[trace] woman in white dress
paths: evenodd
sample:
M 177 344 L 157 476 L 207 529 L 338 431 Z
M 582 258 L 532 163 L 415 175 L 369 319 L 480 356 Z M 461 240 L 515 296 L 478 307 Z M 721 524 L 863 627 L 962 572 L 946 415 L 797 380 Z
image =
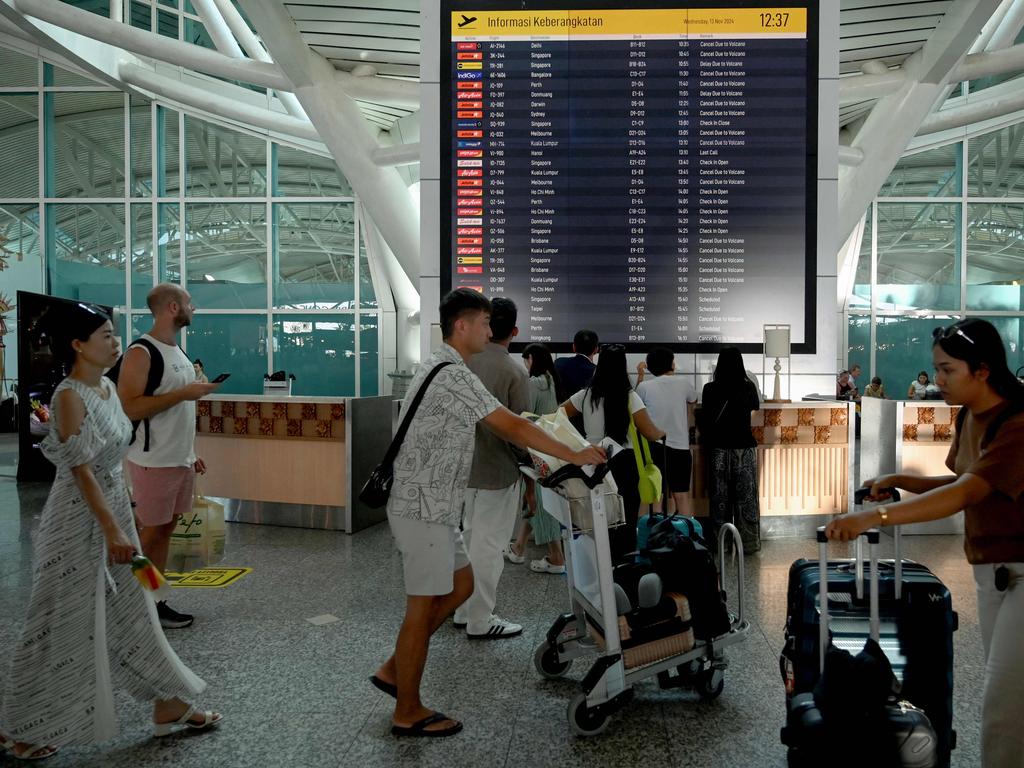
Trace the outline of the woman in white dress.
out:
M 115 685 L 142 700 L 153 701 L 154 735 L 163 736 L 187 729 L 209 729 L 222 719 L 218 712 L 198 712 L 184 700 L 201 692 L 206 684 L 179 661 L 160 628 L 153 600 L 133 576 L 129 564 L 133 554 L 141 551 L 121 466 L 133 430 L 110 380 L 102 374 L 119 359 L 119 343 L 108 317 L 95 306 L 80 304 L 63 312 L 51 325 L 59 349 L 72 364 L 70 375 L 57 386 L 52 401 L 54 427 L 40 447 L 57 467 L 56 478 L 43 510 L 35 540 L 32 593 L 22 634 L 11 655 L 12 667 L 5 681 L 0 719 L 0 744 L 20 760 L 51 757 L 62 746 L 91 744 L 113 738 L 119 729 L 112 694 Z

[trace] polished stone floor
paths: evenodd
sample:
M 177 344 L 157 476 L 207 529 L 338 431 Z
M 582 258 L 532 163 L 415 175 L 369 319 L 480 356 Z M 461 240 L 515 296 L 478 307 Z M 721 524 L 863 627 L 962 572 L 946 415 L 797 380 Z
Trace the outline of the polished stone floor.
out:
M 119 697 L 122 732 L 114 741 L 92 748 L 66 749 L 45 765 L 113 768 L 163 765 L 211 767 L 284 766 L 550 766 L 560 764 L 612 766 L 785 766 L 785 752 L 778 739 L 785 710 L 779 668 L 788 566 L 797 557 L 816 555 L 811 540 L 773 540 L 746 563 L 747 612 L 754 628 L 747 641 L 731 649 L 724 694 L 714 703 L 702 703 L 693 692 L 660 690 L 651 682 L 641 684 L 631 705 L 615 717 L 606 733 L 591 739 L 573 738 L 568 729 L 564 710 L 587 666 L 575 666 L 566 681 L 542 681 L 533 669 L 532 654 L 551 621 L 568 603 L 564 578 L 530 573 L 525 566 L 507 566 L 501 585 L 499 612 L 528 627 L 520 639 L 470 643 L 449 624 L 436 635 L 424 681 L 425 703 L 465 720 L 465 732 L 447 740 L 397 740 L 389 735 L 389 701 L 365 680 L 390 651 L 403 608 L 399 559 L 385 525 L 351 536 L 339 533 L 228 524 L 226 565 L 250 566 L 255 571 L 227 589 L 176 589 L 173 606 L 197 615 L 195 626 L 167 633 L 173 648 L 210 686 L 200 703 L 226 713 L 224 724 L 215 734 L 150 739 L 146 705 Z M 960 736 L 953 765 L 978 766 L 979 695 L 983 668 L 973 585 L 958 536 L 911 537 L 905 555 L 929 565 L 948 584 L 961 619 L 956 639 L 955 724 Z M 48 488 L 13 482 L 13 435 L 0 435 L 0 664 L 7 658 L 24 613 L 30 585 L 31 535 Z M 316 627 L 306 619 L 332 614 L 341 620 Z

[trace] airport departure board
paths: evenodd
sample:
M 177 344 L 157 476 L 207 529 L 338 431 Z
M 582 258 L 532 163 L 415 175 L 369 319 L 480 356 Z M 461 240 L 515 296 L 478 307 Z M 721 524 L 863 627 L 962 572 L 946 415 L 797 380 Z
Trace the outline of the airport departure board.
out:
M 512 297 L 519 309 L 519 342 L 544 342 L 562 351 L 579 328 L 595 329 L 603 342 L 620 342 L 635 350 L 666 344 L 679 351 L 711 350 L 727 342 L 750 351 L 761 342 L 764 323 L 790 323 L 795 352 L 814 351 L 817 54 L 815 9 L 806 4 L 771 7 L 737 3 L 722 7 L 614 6 L 607 4 L 499 3 L 450 0 L 442 6 L 441 119 L 441 274 L 448 287 L 474 287 L 487 295 Z

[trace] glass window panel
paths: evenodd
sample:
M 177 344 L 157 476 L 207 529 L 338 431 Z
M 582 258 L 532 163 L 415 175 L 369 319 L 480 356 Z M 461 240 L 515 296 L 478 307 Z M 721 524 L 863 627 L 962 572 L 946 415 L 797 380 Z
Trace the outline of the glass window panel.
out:
M 152 315 L 148 311 L 143 313 L 133 313 L 131 317 L 131 340 L 135 340 L 151 330 L 153 323 Z
M 109 17 L 109 0 L 65 0 L 63 1 L 82 10 L 85 10 L 102 16 Z
M 907 156 L 901 158 L 879 191 L 878 196 L 923 197 L 961 196 L 962 148 L 960 142 Z
M 179 125 L 178 112 L 158 105 L 157 110 L 157 136 L 156 159 L 158 174 L 158 193 L 161 197 L 178 195 L 180 180 L 179 168 L 180 164 Z
M 997 329 L 1004 342 L 1007 353 L 1007 360 L 1010 370 L 1018 373 L 1018 378 L 1024 374 L 1021 369 L 1024 364 L 1024 317 L 989 316 L 981 318 L 992 323 Z
M 341 197 L 352 196 L 352 189 L 346 178 L 341 173 L 332 159 L 286 146 L 274 144 L 274 196 L 326 196 Z
M 377 314 L 371 313 L 360 313 L 359 317 L 360 331 L 360 390 L 359 395 L 364 397 L 379 395 L 379 370 L 380 366 L 379 343 L 379 318 Z
M 292 388 L 292 395 L 321 396 L 353 396 L 355 391 L 354 315 L 297 314 L 276 316 L 273 323 L 274 351 L 274 367 L 297 376 Z
M 274 306 L 278 308 L 312 309 L 317 308 L 351 309 L 354 305 L 354 249 L 353 202 L 336 203 L 274 203 Z
M 150 203 L 131 204 L 131 257 L 130 261 L 132 296 L 131 306 L 135 309 L 147 309 L 146 298 L 153 285 L 153 207 Z
M 949 324 L 952 320 L 947 316 L 925 318 L 877 316 L 876 321 L 876 367 L 873 374 L 881 378 L 888 394 L 895 399 L 905 399 L 910 385 L 922 370 L 927 372 L 930 379 L 935 380 L 931 355 L 932 343 L 932 331 L 937 327 Z
M 191 197 L 220 197 L 261 196 L 266 193 L 266 140 L 237 132 L 186 116 L 185 123 L 185 139 L 187 171 L 187 195 Z
M 3 85 L 9 87 L 25 86 L 34 88 L 39 85 L 38 61 L 35 57 L 16 52 L 5 48 L 0 48 L 0 69 L 3 73 Z
M 46 64 L 44 67 L 44 81 L 47 86 L 66 87 L 86 86 L 90 87 L 105 86 L 110 87 L 107 83 L 89 77 L 85 75 L 70 71 L 54 65 Z
M 146 3 L 138 2 L 138 0 L 131 0 L 130 5 L 130 22 L 131 26 L 149 31 L 152 31 L 152 19 L 153 11 L 152 6 Z
M 35 293 L 45 293 L 39 247 L 38 229 L 39 215 L 37 206 L 25 204 L 7 204 L 0 207 L 0 295 L 0 300 L 12 305 L 17 304 L 17 290 L 25 290 Z M 0 368 L 7 372 L 0 371 L 0 377 L 17 378 L 17 308 L 7 310 L 0 309 L 0 326 L 6 326 L 6 334 L 0 327 Z
M 184 27 L 184 41 L 213 50 L 217 49 L 205 27 L 200 21 L 192 19 L 186 16 L 183 21 Z
M 131 195 L 137 197 L 148 197 L 153 193 L 152 132 L 152 108 L 149 101 L 140 97 L 132 96 L 130 115 L 130 153 L 132 177 L 131 186 Z
M 181 239 L 180 206 L 176 203 L 160 203 L 157 210 L 159 215 L 157 237 L 158 269 L 158 281 L 181 284 Z
M 858 257 L 852 290 L 847 301 L 849 308 L 860 307 L 870 307 L 871 295 L 872 222 L 872 210 L 870 205 L 866 212 L 865 225 Z
M 265 315 L 229 315 L 225 314 L 205 315 L 197 312 L 187 330 L 187 353 L 192 360 L 201 359 L 208 376 L 212 378 L 222 372 L 231 373 L 231 377 L 220 387 L 219 394 L 262 394 L 264 376 L 267 372 L 267 319 Z
M 879 203 L 877 207 L 877 241 L 878 255 L 876 307 L 887 310 L 928 308 L 954 310 L 960 309 L 960 253 L 961 205 L 948 203 Z
M 47 272 L 49 292 L 57 296 L 88 301 L 111 306 L 124 306 L 126 302 L 125 283 L 125 204 L 52 204 L 47 206 Z
M 38 99 L 37 95 L 0 94 L 0 134 L 3 138 L 0 144 L 3 148 L 0 163 L 0 197 L 18 198 L 23 197 L 39 197 L 38 163 L 39 151 L 38 120 Z
M 262 203 L 187 203 L 186 208 L 185 240 L 186 244 L 187 287 L 197 307 L 204 309 L 244 309 L 267 308 L 266 285 L 267 244 L 266 239 L 266 205 Z
M 179 18 L 178 14 L 157 9 L 156 13 L 157 21 L 157 30 L 158 34 L 175 39 L 179 39 Z
M 1024 203 L 997 203 L 993 204 L 972 204 L 968 206 L 967 243 L 967 309 L 1003 311 L 1019 311 L 1024 309 L 1024 219 Z
M 968 141 L 968 195 L 989 197 L 1024 196 L 1024 174 L 1019 173 L 1024 157 L 1024 124 L 1015 124 L 1004 129 L 972 138 Z
M 862 373 L 858 380 L 858 386 L 862 392 L 864 387 L 874 375 L 870 368 L 870 351 L 871 319 L 869 315 L 856 315 L 850 314 L 848 318 L 848 332 L 847 369 L 851 368 L 855 364 L 860 364 L 862 368 Z
M 167 6 L 173 8 L 178 8 L 177 0 L 158 0 L 159 4 Z M 196 13 L 191 8 L 190 2 L 187 9 L 191 13 Z
M 73 92 L 69 93 L 47 93 L 44 98 L 52 102 L 52 114 L 47 110 L 47 123 L 48 163 L 52 157 L 53 168 L 49 170 L 53 185 L 51 194 L 56 197 L 122 197 L 124 193 L 124 100 L 122 92 Z

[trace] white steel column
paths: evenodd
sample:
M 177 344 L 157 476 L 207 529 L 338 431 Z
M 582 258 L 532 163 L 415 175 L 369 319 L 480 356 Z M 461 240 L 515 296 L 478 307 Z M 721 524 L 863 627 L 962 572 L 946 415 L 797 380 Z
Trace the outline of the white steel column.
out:
M 245 58 L 239 46 L 218 9 L 211 0 L 192 0 L 193 5 L 218 51 L 227 56 L 237 59 Z

